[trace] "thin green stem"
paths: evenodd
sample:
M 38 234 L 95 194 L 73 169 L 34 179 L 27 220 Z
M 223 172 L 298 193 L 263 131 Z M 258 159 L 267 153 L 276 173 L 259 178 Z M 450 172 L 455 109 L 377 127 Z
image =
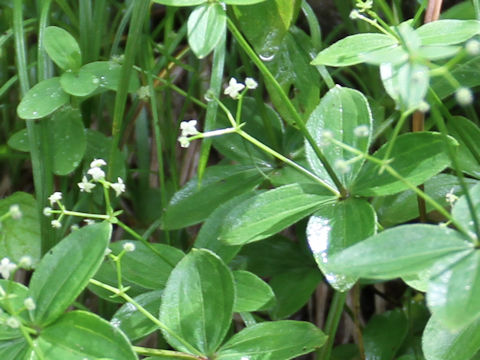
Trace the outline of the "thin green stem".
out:
M 473 4 L 476 18 L 478 20 L 480 20 L 480 0 L 473 0 Z
M 299 114 L 291 101 L 271 72 L 268 69 L 248 43 L 239 30 L 235 25 L 232 20 L 228 18 L 227 20 L 229 29 L 239 44 L 266 79 L 266 81 L 270 83 L 288 111 L 289 116 L 293 119 L 293 123 L 297 125 L 304 136 L 329 175 L 342 197 L 347 197 L 347 191 L 341 182 L 330 164 L 306 127 L 305 122 Z M 292 120 L 288 120 L 291 124 Z
M 168 350 L 163 350 L 147 348 L 136 346 L 132 346 L 133 350 L 137 353 L 141 355 L 150 356 L 158 356 L 162 358 L 168 358 L 170 357 L 174 359 L 197 360 L 206 360 L 204 357 L 193 355 L 188 354 L 180 352 Z
M 123 299 L 134 306 L 141 313 L 161 329 L 167 333 L 181 343 L 187 349 L 193 354 L 195 354 L 201 357 L 203 354 L 201 353 L 189 343 L 179 335 L 168 327 L 162 322 L 153 315 L 132 298 L 124 292 L 119 289 L 103 283 L 94 279 L 90 279 L 90 283 L 100 287 L 111 292 L 115 295 Z
M 329 311 L 327 318 L 326 323 L 324 330 L 325 334 L 328 336 L 327 341 L 322 348 L 317 351 L 317 360 L 329 360 L 333 346 L 335 338 L 335 336 L 345 303 L 347 294 L 347 292 L 341 292 L 335 291 Z
M 394 129 L 394 131 L 388 142 L 387 149 L 385 153 L 384 160 L 386 160 L 390 157 L 393 147 L 398 136 L 405 122 L 405 121 L 410 114 L 412 112 L 403 112 L 400 117 Z
M 39 360 L 45 360 L 45 358 L 39 346 L 36 346 L 33 341 L 28 330 L 24 325 L 20 324 L 20 329 L 22 333 L 23 336 L 29 345 L 31 350 L 32 349 Z

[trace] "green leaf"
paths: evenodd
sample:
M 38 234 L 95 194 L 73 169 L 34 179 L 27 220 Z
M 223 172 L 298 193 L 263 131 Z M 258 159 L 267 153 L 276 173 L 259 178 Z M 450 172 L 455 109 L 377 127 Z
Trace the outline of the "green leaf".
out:
M 69 101 L 69 96 L 65 93 L 61 87 L 59 77 L 55 77 L 40 82 L 34 86 L 25 94 L 17 108 L 17 113 L 19 117 L 25 120 L 39 119 L 49 115 Z
M 412 184 L 417 185 L 421 184 L 444 169 L 449 165 L 449 159 L 444 141 L 441 134 L 430 132 L 417 132 L 400 135 L 396 140 L 389 157 L 391 161 L 389 164 L 400 176 Z M 377 196 L 394 194 L 408 189 L 408 186 L 402 181 L 385 171 L 381 172 L 381 165 L 371 162 L 367 162 L 362 168 L 351 189 L 352 194 L 364 196 Z M 383 159 L 387 150 L 389 143 L 388 142 L 372 155 L 378 159 Z M 453 139 L 449 138 L 453 145 L 456 145 Z
M 35 200 L 32 195 L 22 192 L 16 192 L 6 198 L 0 200 L 0 214 L 8 213 L 11 205 L 18 205 L 22 214 L 22 219 L 17 219 L 7 218 L 1 222 L 0 237 L 0 257 L 7 257 L 12 261 L 17 263 L 22 256 L 30 256 L 34 264 L 40 259 L 40 226 L 37 205 Z
M 457 155 L 457 160 L 462 171 L 480 180 L 480 129 L 475 123 L 461 116 L 454 116 L 447 124 L 449 135 L 454 137 L 460 144 Z
M 204 58 L 217 46 L 224 35 L 226 31 L 226 14 L 221 4 L 213 2 L 198 6 L 193 10 L 188 19 L 188 41 L 191 48 L 195 55 L 199 58 Z
M 452 57 L 462 50 L 462 47 L 458 46 L 444 46 L 438 45 L 440 46 L 425 46 L 421 47 L 418 51 L 418 55 L 432 61 L 440 60 Z
M 8 317 L 8 314 L 17 314 L 27 322 L 31 321 L 30 320 L 29 312 L 25 310 L 24 300 L 28 297 L 28 288 L 21 284 L 14 281 L 0 279 L 0 287 L 9 295 L 0 300 L 0 313 L 7 317 Z M 19 329 L 12 329 L 8 327 L 0 326 L 0 332 L 7 330 L 12 330 L 17 333 L 22 336 Z M 0 339 L 5 339 L 1 334 Z M 1 312 L 2 308 L 5 312 Z
M 426 65 L 409 62 L 396 65 L 391 63 L 383 63 L 380 67 L 380 75 L 385 89 L 395 102 L 398 108 L 403 111 L 409 111 L 413 109 L 418 108 L 423 101 L 427 92 L 429 83 L 429 70 Z
M 200 185 L 197 176 L 189 181 L 182 189 L 175 193 L 165 211 L 162 225 L 165 230 L 172 230 L 181 228 L 196 224 L 206 219 L 217 207 L 231 198 L 251 190 L 264 180 L 263 176 L 256 167 L 235 165 L 218 165 L 207 168 Z M 260 170 L 269 172 L 267 168 L 260 168 Z
M 105 90 L 110 90 L 117 91 L 118 89 L 121 77 L 121 70 L 122 66 L 116 62 L 110 61 L 99 61 L 95 62 L 92 62 L 85 65 L 80 70 L 93 74 L 99 81 L 98 86 L 94 94 L 101 92 Z M 133 93 L 137 91 L 139 87 L 139 81 L 137 75 L 136 77 L 134 72 L 130 79 L 128 86 L 128 92 Z
M 286 360 L 294 358 L 301 355 L 309 353 L 322 346 L 325 342 L 327 337 L 316 327 L 312 323 L 298 321 L 284 320 L 285 321 L 266 322 L 257 324 L 246 328 L 236 334 L 226 343 L 219 350 L 217 360 L 237 360 L 244 356 L 251 360 Z
M 365 355 L 367 359 L 394 359 L 396 354 L 403 342 L 409 329 L 409 324 L 406 315 L 402 310 L 397 309 L 392 311 L 388 311 L 379 315 L 375 315 L 370 319 L 363 332 L 363 338 L 365 349 Z
M 316 186 L 310 186 L 295 184 L 291 184 L 279 188 L 260 193 L 257 195 L 246 200 L 230 211 L 225 220 L 219 239 L 233 245 L 238 245 L 260 240 L 275 234 L 314 212 L 319 206 L 333 200 L 332 196 L 322 194 L 324 190 Z
M 235 303 L 233 311 L 236 312 L 251 312 L 265 309 L 270 307 L 274 304 L 275 296 L 270 286 L 257 276 L 249 271 L 238 270 L 233 272 L 236 290 L 235 293 Z
M 93 92 L 99 85 L 100 79 L 93 74 L 87 71 L 83 67 L 77 71 L 73 72 L 72 71 L 63 73 L 60 78 L 60 83 L 64 91 L 69 94 L 75 96 L 86 96 Z
M 210 357 L 222 342 L 230 326 L 233 312 L 234 296 L 234 284 L 232 274 L 220 258 L 208 250 L 193 250 L 181 260 L 172 272 L 165 288 L 160 311 L 160 319 L 172 332 L 162 331 L 165 338 L 176 350 L 192 353 L 193 347 L 202 354 Z M 178 337 L 183 338 L 181 342 Z
M 467 325 L 456 330 L 448 329 L 436 316 L 432 316 L 427 324 L 423 333 L 422 342 L 422 348 L 427 360 L 470 360 L 480 349 L 480 318 Z
M 71 304 L 86 286 L 101 264 L 111 235 L 111 224 L 103 222 L 87 226 L 73 232 L 50 250 L 42 259 L 32 277 L 30 283 L 30 295 L 34 300 L 37 306 L 34 312 L 34 319 L 36 324 L 44 326 L 56 320 Z
M 10 136 L 7 143 L 9 147 L 16 150 L 24 152 L 29 152 L 30 150 L 28 134 L 27 129 L 21 129 Z
M 130 303 L 126 303 L 117 310 L 110 321 L 111 325 L 122 330 L 131 341 L 134 341 L 142 338 L 158 329 L 157 325 L 155 324 Z M 158 318 L 161 301 L 162 291 L 157 290 L 157 291 L 148 292 L 134 298 L 135 301 L 154 316 Z
M 460 63 L 453 67 L 449 74 L 454 78 L 440 76 L 432 78 L 432 88 L 441 99 L 453 94 L 457 90 L 459 86 L 471 88 L 480 85 L 480 78 L 475 75 L 478 74 L 480 66 L 480 57 L 478 56 Z
M 250 198 L 256 194 L 253 192 L 248 192 L 231 199 L 217 208 L 206 220 L 203 224 L 196 238 L 194 245 L 195 248 L 204 248 L 210 250 L 219 256 L 226 264 L 230 263 L 243 246 L 234 246 L 218 240 L 222 227 L 229 212 L 231 211 L 248 198 Z
M 19 338 L 5 341 L 0 341 L 0 358 L 3 360 L 15 360 L 24 359 L 29 349 L 29 345 L 23 337 Z
M 46 51 L 52 60 L 63 70 L 78 70 L 80 67 L 82 62 L 82 58 L 80 47 L 74 37 L 64 29 L 54 26 L 48 26 L 44 32 L 44 46 Z
M 157 290 L 162 289 L 165 285 L 171 272 L 178 262 L 183 258 L 184 254 L 181 250 L 164 244 L 150 244 L 151 248 L 138 241 L 127 241 L 135 244 L 135 251 L 126 253 L 122 258 L 122 275 L 129 281 L 145 288 Z M 126 241 L 112 243 L 110 247 L 116 256 L 121 252 Z
M 310 218 L 307 227 L 307 237 L 310 248 L 320 269 L 321 269 L 326 279 L 333 288 L 338 291 L 348 291 L 355 283 L 358 278 L 345 275 L 341 273 L 330 272 L 328 264 L 330 258 L 334 255 L 347 248 L 372 235 L 376 232 L 376 216 L 372 207 L 366 200 L 350 198 L 346 200 L 337 202 L 333 205 L 329 204 L 322 207 Z
M 453 257 L 448 261 L 439 261 L 432 270 L 433 275 L 429 281 L 427 293 L 427 301 L 429 308 L 438 320 L 453 330 L 463 327 L 480 317 L 480 303 L 478 299 L 480 295 L 480 253 L 477 249 L 476 251 L 468 251 Z
M 277 300 L 275 307 L 271 309 L 270 314 L 273 319 L 282 319 L 290 316 L 302 308 L 308 302 L 318 285 L 322 281 L 322 277 L 318 268 L 304 266 L 300 267 L 283 269 L 283 272 L 274 275 L 270 281 L 270 285 L 274 292 Z
M 452 211 L 452 216 L 462 225 L 472 233 L 470 234 L 475 234 L 475 228 L 472 215 L 470 212 L 470 209 L 468 205 L 466 196 L 464 195 L 454 204 Z M 479 218 L 480 210 L 480 183 L 470 189 L 469 192 L 473 205 L 474 209 L 476 213 L 477 221 L 480 221 L 480 216 Z
M 320 52 L 312 62 L 312 65 L 345 66 L 350 66 L 364 62 L 363 58 L 370 52 L 381 49 L 391 48 L 397 44 L 397 40 L 394 37 L 383 34 L 369 33 L 357 34 L 349 36 L 337 42 Z
M 480 21 L 474 20 L 439 20 L 425 24 L 417 29 L 416 32 L 419 36 L 422 42 L 422 45 L 452 45 L 461 43 L 480 33 Z
M 325 132 L 330 132 L 333 138 L 359 150 L 363 152 L 367 152 L 371 140 L 372 124 L 372 116 L 367 100 L 363 94 L 355 90 L 342 87 L 338 85 L 328 91 L 322 99 L 319 105 L 313 112 L 308 120 L 307 127 L 318 145 L 322 147 L 324 155 L 330 164 L 334 164 L 338 161 L 347 161 L 353 158 L 357 155 L 343 149 L 333 144 L 325 144 Z M 327 179 L 331 186 L 335 186 L 324 166 L 316 156 L 311 146 L 306 142 L 306 151 L 307 159 L 313 171 L 323 179 Z M 364 161 L 360 160 L 353 163 L 348 172 L 336 170 L 337 175 L 343 183 L 348 186 L 357 175 Z M 360 126 L 365 127 L 366 136 L 359 136 L 355 134 L 355 130 Z
M 2 311 L 1 313 L 0 311 L 0 325 L 1 323 L 0 330 L 0 355 L 2 354 L 1 347 L 2 349 L 2 344 L 4 344 L 10 341 L 17 339 L 24 337 L 23 336 L 20 329 L 18 328 L 11 328 L 10 326 L 6 325 L 6 322 L 10 316 L 8 313 Z
M 363 241 L 347 249 L 332 257 L 329 261 L 329 270 L 365 278 L 387 279 L 414 274 L 429 267 L 438 260 L 458 252 L 473 249 L 472 245 L 465 240 L 460 233 L 445 227 L 430 225 L 417 224 L 413 225 L 405 225 L 386 230 Z
M 160 4 L 171 6 L 192 6 L 201 4 L 206 3 L 209 1 L 207 0 L 153 0 L 153 2 Z
M 80 111 L 70 107 L 66 107 L 56 112 L 48 121 L 48 131 L 50 135 L 53 158 L 53 170 L 56 175 L 67 175 L 76 169 L 80 163 L 86 150 L 87 142 L 83 123 Z
M 267 0 L 225 0 L 224 2 L 228 5 L 250 5 L 255 4 L 266 1 Z
M 43 329 L 36 341 L 46 359 L 75 360 L 89 358 L 100 359 L 133 360 L 138 359 L 127 339 L 124 334 L 105 320 L 94 314 L 89 312 L 79 311 L 74 311 L 65 314 L 58 319 L 55 323 Z

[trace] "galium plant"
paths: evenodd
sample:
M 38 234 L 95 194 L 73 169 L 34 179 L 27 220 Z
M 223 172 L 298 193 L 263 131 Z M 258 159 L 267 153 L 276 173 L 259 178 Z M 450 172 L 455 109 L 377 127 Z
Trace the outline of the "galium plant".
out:
M 111 359 L 284 360 L 308 356 L 319 359 L 476 359 L 480 350 L 479 260 L 480 132 L 475 101 L 480 50 L 480 1 L 462 1 L 446 10 L 439 0 L 420 1 L 414 5 L 380 0 L 333 1 L 329 9 L 343 20 L 329 29 L 315 3 L 304 0 L 167 0 L 119 2 L 12 0 L 3 10 L 2 54 L 11 54 L 0 61 L 1 86 L 3 126 L 7 146 L 2 158 L 10 195 L 0 200 L 0 359 Z M 31 177 L 25 176 L 25 164 L 31 164 Z

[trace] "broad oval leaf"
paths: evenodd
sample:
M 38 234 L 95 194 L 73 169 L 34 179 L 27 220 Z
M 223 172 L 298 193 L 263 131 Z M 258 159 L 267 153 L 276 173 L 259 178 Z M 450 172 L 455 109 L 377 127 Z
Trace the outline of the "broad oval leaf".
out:
M 29 139 L 27 129 L 21 129 L 10 136 L 7 143 L 9 147 L 16 150 L 24 152 L 29 152 L 30 150 Z
M 389 157 L 391 161 L 389 164 L 399 175 L 413 185 L 417 185 L 421 184 L 447 167 L 450 162 L 444 141 L 441 134 L 430 132 L 418 132 L 400 135 L 396 140 Z M 381 171 L 382 166 L 368 161 L 362 168 L 351 189 L 352 194 L 363 196 L 370 196 L 389 195 L 394 194 L 409 188 L 403 181 L 390 174 L 387 170 Z M 388 147 L 388 142 L 372 155 L 378 159 L 383 160 Z M 448 138 L 452 145 L 457 145 L 453 138 Z
M 400 226 L 386 230 L 363 241 L 333 256 L 329 262 L 329 270 L 365 278 L 389 279 L 414 274 L 431 267 L 436 261 L 462 251 L 471 251 L 474 247 L 459 233 L 449 228 L 431 225 L 417 224 Z
M 9 218 L 2 220 L 0 235 L 0 258 L 7 257 L 12 261 L 17 263 L 22 256 L 30 256 L 35 266 L 40 257 L 40 225 L 36 201 L 32 195 L 22 192 L 16 192 L 10 196 L 0 200 L 0 214 L 8 213 L 11 205 L 18 205 L 22 214 L 22 218 L 18 219 Z
M 181 250 L 165 244 L 150 244 L 150 248 L 138 241 L 127 241 L 135 244 L 135 251 L 126 253 L 122 258 L 122 275 L 129 281 L 145 288 L 157 290 L 162 289 L 165 285 L 171 272 L 178 262 L 183 258 L 184 254 Z M 121 252 L 126 241 L 112 243 L 110 247 L 116 256 Z
M 76 72 L 68 71 L 62 74 L 60 78 L 60 83 L 64 91 L 69 94 L 75 96 L 86 96 L 93 92 L 100 84 L 100 79 L 93 74 L 87 71 L 83 67 Z
M 131 303 L 126 303 L 115 312 L 110 322 L 115 328 L 118 328 L 123 331 L 128 338 L 132 341 L 140 339 L 158 329 L 158 326 L 149 319 L 142 313 Z M 140 295 L 134 298 L 135 302 L 137 303 L 158 319 L 162 293 L 161 289 L 156 291 L 148 292 Z
M 62 106 L 66 104 L 69 100 L 68 94 L 64 92 L 60 84 L 60 77 L 55 77 L 40 82 L 34 86 L 25 94 L 17 108 L 17 113 L 20 118 L 27 120 L 39 119 L 49 115 Z
M 87 143 L 84 127 L 80 111 L 69 107 L 65 107 L 54 114 L 48 121 L 48 130 L 50 135 L 53 158 L 53 170 L 56 175 L 67 175 L 76 169 L 80 163 L 86 151 Z
M 451 45 L 461 43 L 480 33 L 480 21 L 476 20 L 462 20 L 446 19 L 444 20 L 439 20 L 425 24 L 417 29 L 416 32 L 422 41 L 422 45 Z
M 439 261 L 432 271 L 433 276 L 429 280 L 427 292 L 427 303 L 434 316 L 447 327 L 453 330 L 461 328 L 467 325 L 476 319 L 480 318 L 480 302 L 478 301 L 480 294 L 480 251 L 476 250 L 466 252 L 453 257 L 448 261 Z
M 86 64 L 80 70 L 93 74 L 99 81 L 98 86 L 93 94 L 96 94 L 106 90 L 110 90 L 117 91 L 120 82 L 121 76 L 121 70 L 122 66 L 118 63 L 111 61 L 97 61 Z M 128 92 L 133 93 L 137 91 L 139 87 L 139 81 L 137 76 L 132 75 L 129 82 L 128 87 Z
M 480 318 L 465 326 L 455 330 L 448 328 L 434 315 L 430 319 L 425 328 L 422 339 L 422 347 L 426 360 L 470 360 L 480 349 Z
M 74 37 L 64 29 L 54 26 L 48 26 L 44 32 L 44 46 L 46 51 L 52 60 L 63 70 L 76 70 L 80 68 L 82 60 L 80 47 Z
M 324 156 L 332 166 L 337 162 L 347 161 L 355 157 L 356 155 L 334 144 L 328 144 L 327 133 L 337 140 L 342 142 L 363 152 L 367 152 L 371 141 L 372 115 L 368 102 L 364 95 L 358 91 L 337 85 L 324 96 L 316 109 L 311 114 L 307 124 L 307 128 L 317 143 L 322 149 Z M 335 186 L 324 166 L 318 158 L 310 145 L 306 142 L 306 151 L 307 159 L 313 171 L 323 179 L 328 179 L 330 185 Z M 336 172 L 342 183 L 348 187 L 358 173 L 364 160 L 358 160 L 352 164 L 348 170 L 338 168 Z M 362 134 L 357 130 L 362 128 Z
M 388 48 L 397 44 L 397 40 L 392 36 L 383 34 L 369 33 L 364 34 L 357 34 L 349 36 L 333 44 L 319 53 L 312 62 L 313 65 L 344 66 L 349 66 L 364 62 L 364 57 L 370 52 L 385 48 Z
M 209 54 L 220 42 L 225 35 L 226 29 L 226 14 L 221 4 L 213 2 L 213 3 L 208 2 L 204 5 L 199 6 L 193 10 L 188 19 L 188 41 L 192 50 L 198 58 L 203 58 Z
M 30 283 L 30 295 L 34 300 L 37 306 L 34 312 L 34 320 L 37 325 L 45 326 L 57 319 L 71 304 L 86 286 L 101 264 L 111 235 L 111 224 L 103 222 L 87 226 L 73 232 L 50 250 L 42 259 L 32 277 Z
M 246 328 L 236 334 L 220 348 L 216 358 L 219 360 L 237 360 L 243 357 L 253 360 L 285 360 L 292 359 L 301 355 L 309 353 L 320 347 L 326 342 L 327 336 L 319 329 L 310 323 L 290 320 L 277 321 L 260 323 Z
M 200 250 L 194 249 L 180 261 L 170 275 L 163 295 L 162 304 L 160 308 L 160 321 L 173 332 L 171 333 L 162 328 L 162 333 L 170 345 L 180 351 L 211 356 L 217 349 L 222 342 L 230 326 L 232 318 L 235 292 L 232 273 L 218 256 L 207 250 Z M 178 335 L 173 337 L 172 333 Z
M 325 195 L 324 189 L 317 186 L 311 186 L 296 184 L 290 184 L 279 188 L 260 193 L 246 200 L 230 211 L 225 220 L 219 239 L 233 245 L 238 245 L 260 240 L 266 238 L 275 234 L 312 213 L 322 205 L 330 201 L 334 201 L 334 197 L 330 195 Z
M 35 345 L 39 346 L 46 359 L 60 359 L 64 360 L 93 359 L 138 360 L 138 359 L 126 337 L 122 332 L 103 319 L 93 313 L 81 311 L 74 311 L 65 314 L 59 318 L 56 322 L 43 329 L 38 337 L 35 341 Z
M 307 227 L 307 237 L 310 248 L 319 267 L 322 271 L 329 284 L 338 291 L 347 291 L 355 284 L 357 277 L 348 276 L 341 273 L 330 272 L 328 264 L 330 257 L 368 237 L 373 235 L 376 231 L 376 216 L 372 207 L 366 200 L 350 198 L 344 201 L 340 201 L 336 203 L 323 206 L 313 215 L 310 218 Z
M 172 230 L 181 228 L 196 224 L 206 219 L 219 205 L 236 196 L 251 190 L 265 179 L 257 167 L 234 165 L 227 166 L 219 165 L 208 168 L 205 173 L 200 184 L 198 182 L 198 177 L 192 178 L 182 189 L 175 193 L 165 211 L 162 224 L 164 229 L 168 230 Z M 268 171 L 268 168 L 261 168 L 262 171 Z
M 235 302 L 233 312 L 251 312 L 265 309 L 274 305 L 275 296 L 270 286 L 257 276 L 249 271 L 238 270 L 233 272 L 236 290 L 235 293 Z

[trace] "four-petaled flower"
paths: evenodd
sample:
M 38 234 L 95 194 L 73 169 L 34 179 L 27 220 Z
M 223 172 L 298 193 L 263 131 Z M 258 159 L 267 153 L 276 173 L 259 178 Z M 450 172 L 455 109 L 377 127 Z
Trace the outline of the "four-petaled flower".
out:
M 10 273 L 14 271 L 17 267 L 17 265 L 16 264 L 11 262 L 8 258 L 4 257 L 0 262 L 0 272 L 1 276 L 5 279 L 7 279 L 10 277 Z
M 56 202 L 61 200 L 62 198 L 62 193 L 60 192 L 55 192 L 47 199 L 49 200 L 51 205 L 53 206 Z
M 96 186 L 96 184 L 89 182 L 85 175 L 82 178 L 82 182 L 78 183 L 78 187 L 79 187 L 81 192 L 85 192 L 90 193 L 92 189 Z
M 126 188 L 124 182 L 123 184 L 123 180 L 119 177 L 117 179 L 117 183 L 113 183 L 110 185 L 114 190 L 116 194 L 116 196 L 118 196 L 122 193 L 125 192 Z
M 247 77 L 245 80 L 245 84 L 248 89 L 256 89 L 258 85 L 258 84 L 255 79 L 251 78 L 252 77 Z
M 180 141 L 180 146 L 183 148 L 188 148 L 190 144 L 190 140 L 185 136 L 180 136 L 178 139 L 179 143 Z
M 107 163 L 102 159 L 94 159 L 90 164 L 90 168 L 96 168 L 107 165 Z
M 55 219 L 56 220 L 52 220 L 51 223 L 52 227 L 55 228 L 59 228 L 61 227 L 61 223 L 60 221 Z
M 229 95 L 232 99 L 237 99 L 238 95 L 239 97 L 239 92 L 245 88 L 245 85 L 241 83 L 238 83 L 236 79 L 232 77 L 229 82 L 229 85 L 225 88 L 224 93 L 225 95 Z
M 9 211 L 12 218 L 16 220 L 21 219 L 23 214 L 18 204 L 14 204 L 10 206 Z
M 191 120 L 189 121 L 185 121 L 181 122 L 180 127 L 181 131 L 181 135 L 185 137 L 190 136 L 192 136 L 197 134 L 200 132 L 196 129 L 197 121 L 198 120 Z
M 97 181 L 102 180 L 105 178 L 105 174 L 103 170 L 99 167 L 91 167 L 87 172 L 88 174 L 92 176 L 93 181 Z

